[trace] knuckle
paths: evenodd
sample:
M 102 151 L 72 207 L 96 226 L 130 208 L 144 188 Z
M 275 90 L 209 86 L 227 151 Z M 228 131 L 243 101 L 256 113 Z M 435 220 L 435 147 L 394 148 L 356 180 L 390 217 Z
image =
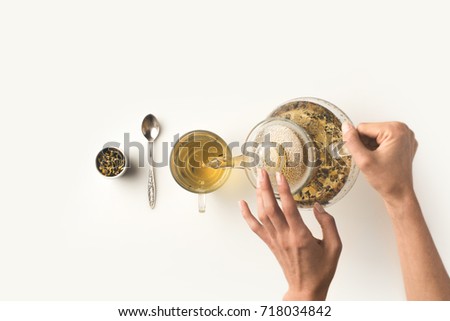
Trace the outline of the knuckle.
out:
M 343 246 L 341 241 L 339 241 L 335 243 L 331 246 L 331 249 L 334 253 L 339 254 L 342 252 Z
M 391 132 L 398 134 L 406 134 L 411 131 L 410 130 L 406 124 L 401 122 L 397 122 L 399 121 L 390 123 L 390 128 Z
M 324 223 L 330 224 L 334 224 L 335 222 L 335 220 L 333 216 L 328 213 L 326 213 L 323 217 L 322 219 L 326 222 Z
M 291 247 L 291 242 L 290 244 L 289 238 L 283 237 L 281 238 L 279 238 L 278 241 L 279 247 L 285 251 L 288 251 Z
M 363 156 L 358 159 L 358 167 L 363 171 L 364 171 L 370 168 L 371 164 L 372 163 L 370 158 L 368 157 Z
M 292 238 L 297 246 L 300 247 L 304 245 L 306 240 L 308 240 L 310 235 L 310 231 L 305 228 L 304 229 L 300 229 L 300 230 L 294 233 L 293 232 Z
M 273 216 L 276 215 L 276 214 L 278 210 L 278 206 L 274 204 L 272 204 L 265 207 L 265 208 L 267 212 L 268 217 L 269 216 Z
M 334 238 L 329 242 L 327 246 L 330 252 L 330 253 L 339 255 L 342 251 L 343 245 L 339 236 L 336 238 Z
M 265 182 L 261 183 L 260 187 L 261 191 L 266 192 L 270 191 L 271 187 L 270 182 Z
M 259 233 L 261 230 L 261 226 L 255 222 L 253 222 L 249 224 L 250 229 L 254 232 L 254 233 L 259 234 Z
M 355 128 L 357 132 L 360 132 L 370 124 L 366 122 L 362 122 L 358 124 Z
M 301 249 L 305 247 L 306 240 L 297 233 L 296 234 L 292 233 L 284 233 L 278 235 L 278 243 L 280 247 L 281 248 L 285 251 L 287 251 L 295 249 L 297 250 Z
M 258 213 L 259 215 L 258 214 L 260 221 L 264 224 L 266 224 L 270 222 L 270 221 L 266 213 L 264 212 L 260 213 Z

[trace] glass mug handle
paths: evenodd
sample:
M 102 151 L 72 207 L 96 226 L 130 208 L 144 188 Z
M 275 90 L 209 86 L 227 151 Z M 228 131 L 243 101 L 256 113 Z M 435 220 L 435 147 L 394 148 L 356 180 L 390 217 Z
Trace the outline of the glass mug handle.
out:
M 206 207 L 206 194 L 204 193 L 199 193 L 198 196 L 198 209 L 199 213 L 205 213 Z

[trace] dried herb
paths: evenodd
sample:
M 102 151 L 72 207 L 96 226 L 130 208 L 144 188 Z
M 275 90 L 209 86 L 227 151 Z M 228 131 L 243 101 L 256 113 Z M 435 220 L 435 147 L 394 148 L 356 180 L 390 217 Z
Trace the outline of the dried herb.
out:
M 314 144 L 319 158 L 318 166 L 308 185 L 304 187 L 300 192 L 294 195 L 294 198 L 299 205 L 307 207 L 311 206 L 316 202 L 323 204 L 327 204 L 340 192 L 347 180 L 352 166 L 351 161 L 351 157 L 343 157 L 339 159 L 332 158 L 326 148 L 332 143 L 337 143 L 342 141 L 341 121 L 329 110 L 315 103 L 303 101 L 295 101 L 283 105 L 272 113 L 271 117 L 279 117 L 289 119 L 306 129 Z
M 113 148 L 105 148 L 97 155 L 97 159 L 96 161 L 97 167 L 101 174 L 105 176 L 110 177 L 118 176 L 125 168 L 125 158 L 122 152 L 117 149 Z

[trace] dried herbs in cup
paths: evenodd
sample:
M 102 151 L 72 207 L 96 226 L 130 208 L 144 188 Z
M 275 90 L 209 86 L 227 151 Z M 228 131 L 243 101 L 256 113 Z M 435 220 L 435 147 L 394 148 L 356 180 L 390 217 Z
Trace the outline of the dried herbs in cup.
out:
M 106 147 L 99 152 L 96 158 L 96 168 L 103 176 L 113 178 L 111 177 L 116 177 L 120 176 L 125 172 L 127 164 L 126 158 L 124 154 L 120 149 L 113 147 Z

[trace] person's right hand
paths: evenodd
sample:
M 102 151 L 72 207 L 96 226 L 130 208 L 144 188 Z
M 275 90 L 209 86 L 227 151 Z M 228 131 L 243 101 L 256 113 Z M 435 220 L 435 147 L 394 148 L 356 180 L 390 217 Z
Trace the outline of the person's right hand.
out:
M 428 229 L 413 188 L 412 163 L 418 145 L 413 133 L 405 124 L 397 122 L 387 123 L 364 123 L 355 128 L 347 123 L 343 124 L 343 129 L 345 145 L 350 152 L 357 165 L 365 175 L 370 184 L 377 190 L 384 199 L 387 210 L 391 217 L 396 237 L 407 299 L 412 300 L 450 300 L 450 279 Z
M 414 194 L 413 186 L 412 165 L 413 160 L 418 144 L 413 133 L 405 124 L 398 122 L 387 122 L 385 123 L 362 123 L 355 128 L 350 123 L 344 123 L 342 128 L 346 145 L 356 163 L 374 189 L 379 192 L 382 197 L 386 202 L 397 201 Z

